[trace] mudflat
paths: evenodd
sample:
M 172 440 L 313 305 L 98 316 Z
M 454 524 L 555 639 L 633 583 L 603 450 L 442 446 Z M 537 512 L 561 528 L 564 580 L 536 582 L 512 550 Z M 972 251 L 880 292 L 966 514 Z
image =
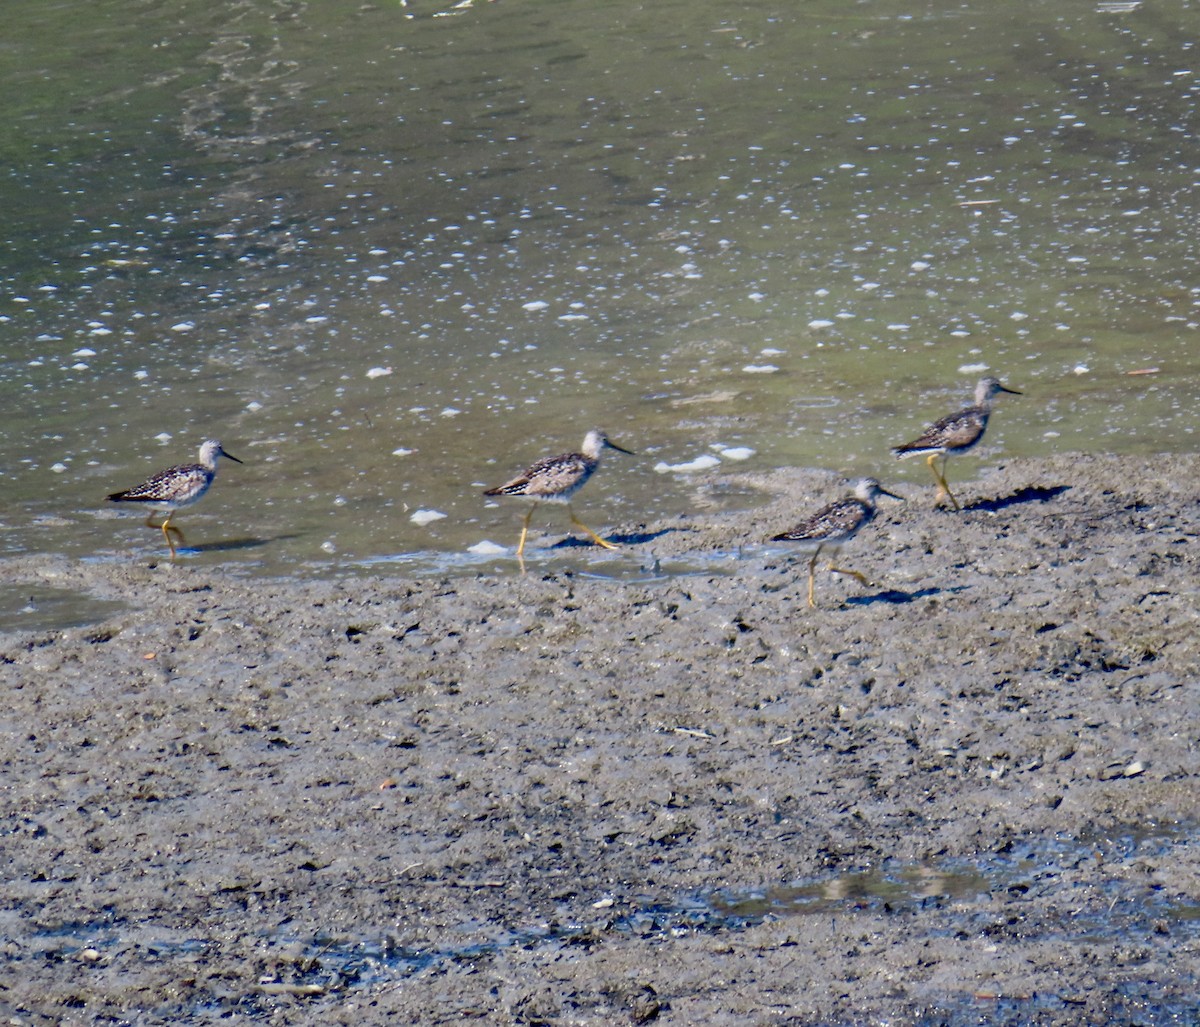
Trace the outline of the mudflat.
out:
M 815 610 L 806 606 L 807 555 L 766 541 L 841 492 L 836 478 L 798 470 L 744 478 L 763 498 L 749 511 L 611 529 L 626 544 L 616 556 L 534 537 L 526 576 L 509 559 L 436 580 L 365 571 L 339 580 L 256 579 L 210 560 L 11 558 L 0 565 L 7 586 L 66 590 L 122 604 L 104 619 L 75 628 L 0 632 L 4 884 L 0 1002 L 7 1023 L 262 1024 L 1124 1024 L 1193 1023 L 1200 1017 L 1200 861 L 1196 835 L 1200 676 L 1200 457 L 1074 457 L 1012 462 L 955 485 L 963 513 L 933 510 L 931 483 L 881 514 L 838 558 L 880 585 L 818 573 Z

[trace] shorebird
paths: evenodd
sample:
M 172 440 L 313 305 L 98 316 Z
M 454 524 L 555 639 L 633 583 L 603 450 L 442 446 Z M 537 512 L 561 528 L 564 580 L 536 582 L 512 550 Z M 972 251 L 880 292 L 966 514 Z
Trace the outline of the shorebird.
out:
M 523 554 L 531 517 L 540 501 L 566 503 L 572 524 L 582 529 L 599 545 L 608 549 L 616 549 L 615 545 L 599 536 L 576 517 L 570 505 L 571 497 L 588 481 L 599 465 L 602 452 L 606 447 L 632 456 L 632 452 L 612 442 L 601 429 L 593 429 L 586 434 L 581 452 L 562 454 L 541 459 L 508 482 L 484 492 L 485 496 L 517 496 L 531 498 L 533 502 L 524 518 L 517 554 L 524 567 Z
M 935 499 L 935 507 L 943 496 L 948 497 L 955 511 L 962 509 L 945 480 L 945 465 L 949 455 L 965 453 L 980 441 L 988 424 L 993 398 L 1001 392 L 1017 395 L 1022 393 L 1006 387 L 995 377 L 985 377 L 976 386 L 973 405 L 942 418 L 929 426 L 921 436 L 913 441 L 893 448 L 892 453 L 900 459 L 916 455 L 927 456 L 927 463 L 938 486 L 938 493 Z M 940 472 L 936 465 L 936 458 L 942 455 L 942 466 Z
M 219 441 L 210 440 L 203 443 L 199 452 L 199 463 L 178 465 L 156 473 L 134 488 L 111 494 L 107 498 L 112 502 L 141 504 L 149 510 L 145 526 L 161 529 L 168 545 L 173 560 L 176 555 L 176 545 L 173 536 L 178 536 L 179 543 L 185 543 L 182 531 L 170 523 L 175 512 L 199 501 L 207 492 L 215 478 L 217 459 L 223 456 L 238 463 L 242 461 L 226 452 Z M 154 512 L 165 513 L 167 517 L 159 524 L 153 524 Z
M 815 566 L 823 549 L 838 550 L 874 518 L 877 512 L 876 499 L 879 495 L 886 495 L 903 502 L 903 497 L 884 489 L 874 478 L 863 478 L 853 483 L 851 494 L 842 499 L 828 505 L 792 529 L 772 537 L 772 541 L 800 542 L 814 549 L 808 568 L 808 606 L 815 608 L 814 593 Z M 831 560 L 829 567 L 831 571 L 852 576 L 865 586 L 871 583 L 862 573 L 836 566 Z

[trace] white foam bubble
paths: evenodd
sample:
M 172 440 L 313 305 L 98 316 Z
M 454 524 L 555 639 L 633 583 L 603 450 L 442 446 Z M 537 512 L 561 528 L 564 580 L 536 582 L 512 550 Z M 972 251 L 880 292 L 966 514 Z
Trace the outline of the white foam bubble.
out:
M 479 555 L 493 556 L 503 554 L 507 552 L 507 548 L 488 540 L 483 540 L 467 548 L 468 552 Z
M 430 509 L 419 509 L 410 516 L 410 521 L 420 526 L 424 526 L 428 524 L 447 517 L 446 513 Z
M 716 457 L 708 454 L 704 454 L 690 461 L 676 464 L 669 464 L 665 462 L 660 462 L 653 467 L 657 473 L 688 473 L 707 470 L 719 465 L 721 461 Z

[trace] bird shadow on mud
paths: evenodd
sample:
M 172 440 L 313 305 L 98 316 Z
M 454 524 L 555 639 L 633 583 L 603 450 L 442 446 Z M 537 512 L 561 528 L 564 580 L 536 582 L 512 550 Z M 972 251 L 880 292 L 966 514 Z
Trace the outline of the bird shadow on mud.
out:
M 897 589 L 888 589 L 872 595 L 847 597 L 844 601 L 847 605 L 858 606 L 868 606 L 878 603 L 888 603 L 894 605 L 902 605 L 933 596 L 960 591 L 960 588 L 943 589 L 936 587 L 932 587 L 909 592 Z
M 618 545 L 636 545 L 651 542 L 665 535 L 675 532 L 680 529 L 667 528 L 656 531 L 632 532 L 608 535 L 607 540 Z M 589 548 L 596 547 L 596 543 L 589 538 L 582 538 L 571 535 L 562 539 L 549 548 L 557 549 L 566 548 L 585 547 Z
M 261 538 L 245 538 L 194 544 L 187 544 L 179 547 L 179 553 L 197 554 L 218 552 L 230 552 L 260 548 L 278 542 L 288 541 L 300 537 L 294 534 L 288 534 Z
M 1031 486 L 1021 488 L 1006 496 L 976 501 L 965 506 L 963 511 L 973 511 L 996 512 L 1016 505 L 1037 502 L 1046 502 L 1070 490 L 1072 486 L 1066 485 L 1057 485 L 1049 487 Z

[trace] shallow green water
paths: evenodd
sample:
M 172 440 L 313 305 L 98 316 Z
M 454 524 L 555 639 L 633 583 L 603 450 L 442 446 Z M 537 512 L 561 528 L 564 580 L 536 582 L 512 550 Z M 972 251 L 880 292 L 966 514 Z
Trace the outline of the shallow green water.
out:
M 640 456 L 612 458 L 576 504 L 594 527 L 668 517 L 702 502 L 697 475 L 655 473 L 654 466 L 719 456 L 708 478 L 791 463 L 873 475 L 914 495 L 929 487 L 920 463 L 894 464 L 886 449 L 963 402 L 985 367 L 1026 394 L 1003 399 L 981 453 L 951 465 L 960 482 L 1002 456 L 1078 450 L 1148 453 L 1196 448 L 1197 312 L 1196 7 L 1091 3 L 931 4 L 583 3 L 175 4 L 94 1 L 28 5 L 8 20 L 0 65 L 12 102 L 0 187 L 5 219 L 0 308 L 0 553 L 54 550 L 121 558 L 156 555 L 162 538 L 105 506 L 103 497 L 219 437 L 246 466 L 225 465 L 209 499 L 179 519 L 203 559 L 320 573 L 415 552 L 418 567 L 454 558 L 484 540 L 513 545 L 520 511 L 490 506 L 479 493 L 543 454 L 577 447 L 586 429 L 599 424 Z M 534 525 L 565 530 L 565 516 L 551 511 Z M 423 525 L 409 519 L 418 509 L 447 515 Z M 713 446 L 754 451 L 738 461 Z

